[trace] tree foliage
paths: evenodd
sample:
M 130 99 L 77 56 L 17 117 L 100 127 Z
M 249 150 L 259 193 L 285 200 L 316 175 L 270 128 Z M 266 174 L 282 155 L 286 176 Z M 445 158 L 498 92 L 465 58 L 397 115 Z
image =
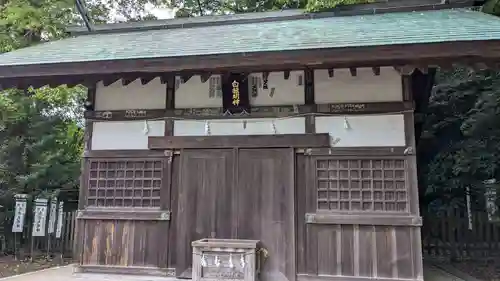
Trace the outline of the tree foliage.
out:
M 304 9 L 310 12 L 317 12 L 332 9 L 339 6 L 348 5 L 368 3 L 374 2 L 374 0 L 231 0 L 227 1 L 217 0 L 172 0 L 171 2 L 167 3 L 169 7 L 177 10 L 176 15 L 178 17 L 190 17 L 204 15 L 238 14 L 240 13 L 259 12 L 286 9 Z
M 10 205 L 13 193 L 25 193 L 35 196 L 45 193 L 51 193 L 62 188 L 77 188 L 80 170 L 80 162 L 82 143 L 82 129 L 77 125 L 82 117 L 81 102 L 86 89 L 80 87 L 72 88 L 60 87 L 53 89 L 47 88 L 23 90 L 11 89 L 0 92 L 0 205 Z M 5 52 L 65 36 L 64 29 L 68 24 L 76 23 L 78 19 L 75 14 L 72 1 L 64 0 L 0 0 L 0 52 Z
M 425 206 L 438 207 L 456 204 L 463 204 L 467 187 L 478 206 L 482 208 L 486 191 L 486 181 L 494 179 L 500 182 L 500 148 L 498 144 L 500 140 L 500 73 L 493 71 L 480 71 L 476 72 L 465 68 L 458 68 L 451 72 L 439 71 L 437 77 L 437 81 L 430 99 L 428 109 L 424 116 L 424 130 L 421 137 L 418 150 L 419 154 L 420 184 L 424 188 L 422 202 Z

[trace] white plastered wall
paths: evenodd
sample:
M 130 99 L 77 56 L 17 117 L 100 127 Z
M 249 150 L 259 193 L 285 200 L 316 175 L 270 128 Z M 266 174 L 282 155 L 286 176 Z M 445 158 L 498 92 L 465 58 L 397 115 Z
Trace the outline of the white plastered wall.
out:
M 315 70 L 315 95 L 317 103 L 368 102 L 402 101 L 402 88 L 400 75 L 391 68 L 382 68 L 379 76 L 375 76 L 370 68 L 357 69 L 357 76 L 352 77 L 348 69 L 336 69 L 334 77 L 329 77 L 327 70 Z M 350 129 L 345 129 L 344 116 L 315 117 L 316 133 L 329 133 L 340 140 L 337 146 L 342 147 L 371 146 L 405 146 L 403 114 L 394 115 L 358 116 L 347 116 Z M 125 87 L 120 80 L 106 88 L 99 82 L 96 94 L 96 110 L 157 109 L 165 108 L 166 86 L 157 78 L 144 86 L 138 79 Z M 95 122 L 92 140 L 92 150 L 147 149 L 147 136 L 164 136 L 164 121 L 148 121 L 149 133 L 144 133 L 145 121 L 125 121 L 123 122 Z M 305 133 L 305 117 L 284 119 L 262 118 L 257 119 L 209 120 L 210 135 L 298 134 Z M 288 79 L 284 78 L 284 72 L 269 73 L 268 90 L 259 87 L 257 96 L 250 99 L 253 106 L 270 105 L 291 105 L 304 103 L 303 71 L 292 71 Z M 221 107 L 222 97 L 209 98 L 209 82 L 202 83 L 199 76 L 194 76 L 185 83 L 178 85 L 175 98 L 177 108 L 201 107 Z M 176 120 L 174 126 L 174 135 L 181 136 L 205 135 L 205 122 L 201 120 Z M 254 73 L 248 78 L 255 77 L 262 79 L 262 73 Z M 270 94 L 274 87 L 274 94 Z
M 291 71 L 288 79 L 284 79 L 284 72 L 275 72 L 269 73 L 268 80 L 268 85 L 267 89 L 263 89 L 262 82 L 262 73 L 254 73 L 248 76 L 249 93 L 251 105 L 256 106 L 287 105 L 304 104 L 304 100 L 303 71 Z M 219 95 L 209 94 L 210 84 L 210 79 L 206 82 L 202 84 L 200 76 L 194 76 L 184 83 L 178 83 L 175 93 L 175 108 L 191 108 L 218 107 L 222 107 L 222 97 Z M 258 78 L 260 81 L 256 97 L 252 96 L 251 85 L 252 76 Z M 213 77 L 219 76 L 215 75 Z
M 402 101 L 402 80 L 399 73 L 391 67 L 384 67 L 380 69 L 380 75 L 375 76 L 371 68 L 357 68 L 357 72 L 356 76 L 352 76 L 349 69 L 334 69 L 334 77 L 329 77 L 328 70 L 324 69 L 320 70 L 315 70 L 314 74 L 315 88 L 315 102 L 318 104 L 332 103 L 379 102 Z
M 305 118 L 301 117 L 282 119 L 267 118 L 235 119 L 230 120 L 226 119 L 222 120 L 218 119 L 208 120 L 176 120 L 174 123 L 174 136 L 200 136 L 207 135 L 206 130 L 206 126 L 208 125 L 210 135 L 262 135 L 285 134 L 301 134 L 305 133 Z
M 95 109 L 99 111 L 114 110 L 139 109 L 158 109 L 165 108 L 166 100 L 166 85 L 161 83 L 160 78 L 156 78 L 143 86 L 139 78 L 126 86 L 122 86 L 122 81 L 120 80 L 106 87 L 101 82 L 97 84 L 96 92 Z
M 92 150 L 143 150 L 148 149 L 148 136 L 164 136 L 165 122 L 163 121 L 125 121 L 123 122 L 113 121 L 93 122 L 92 145 Z M 147 126 L 147 130 L 145 130 L 146 124 Z
M 404 114 L 389 114 L 387 115 L 369 115 L 323 116 L 315 118 L 315 123 L 316 133 L 329 133 L 332 139 L 340 139 L 334 147 L 377 147 L 400 146 L 406 146 L 405 139 Z

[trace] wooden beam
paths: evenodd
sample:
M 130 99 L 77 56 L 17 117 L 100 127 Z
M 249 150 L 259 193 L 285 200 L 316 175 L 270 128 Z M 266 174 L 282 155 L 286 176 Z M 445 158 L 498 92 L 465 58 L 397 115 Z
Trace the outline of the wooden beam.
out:
M 284 74 L 284 79 L 287 80 L 289 79 L 290 75 L 290 71 L 288 70 L 283 72 Z
M 173 110 L 175 107 L 175 76 L 169 76 L 166 82 L 166 101 L 165 108 L 168 109 Z
M 357 68 L 351 67 L 349 69 L 351 76 L 357 76 Z
M 175 268 L 161 268 L 157 267 L 137 266 L 104 265 L 76 264 L 74 268 L 76 273 L 85 273 L 102 274 L 129 275 L 136 276 L 141 275 L 145 276 L 176 277 Z
M 406 65 L 402 66 L 396 66 L 393 68 L 401 74 L 399 75 L 409 75 L 413 74 L 413 73 L 416 68 L 414 65 Z
M 290 117 L 300 114 L 315 113 L 323 114 L 340 115 L 350 114 L 351 115 L 373 113 L 399 112 L 413 109 L 413 104 L 411 101 L 405 102 L 391 102 L 357 103 L 313 104 L 280 106 L 258 106 L 252 107 L 252 112 L 248 115 L 224 115 L 224 111 L 221 107 L 205 108 L 195 108 L 173 109 L 174 101 L 167 93 L 167 100 L 166 109 L 144 109 L 124 110 L 102 111 L 90 111 L 86 112 L 84 117 L 88 119 L 114 121 L 139 120 L 146 120 L 166 118 L 199 119 L 230 119 L 253 118 Z
M 260 135 L 238 136 L 181 136 L 159 137 L 148 137 L 148 149 L 158 149 L 162 150 L 169 149 L 194 149 L 217 148 L 230 148 L 234 147 L 241 148 L 278 148 L 301 147 L 326 147 L 330 146 L 330 138 L 329 134 L 292 134 L 288 135 Z
M 396 216 L 365 214 L 355 214 L 351 213 L 347 216 L 341 213 L 337 214 L 308 213 L 307 213 L 305 221 L 310 224 L 325 224 L 348 225 L 356 224 L 359 225 L 373 225 L 408 226 L 422 226 L 422 218 L 415 216 Z
M 107 77 L 102 80 L 103 86 L 107 87 L 113 84 L 122 78 L 119 76 L 109 76 Z
M 336 146 L 328 148 L 313 148 L 303 152 L 305 154 L 311 156 L 331 155 L 333 157 L 348 156 L 356 158 L 363 157 L 384 157 L 388 156 L 401 158 L 405 156 L 404 152 L 407 147 L 406 146 L 392 147 L 394 146 L 388 147 L 334 147 Z
M 112 157 L 119 158 L 158 158 L 160 160 L 165 157 L 164 151 L 154 150 L 144 149 L 146 150 L 93 150 L 85 151 L 83 155 L 84 158 L 114 158 Z
M 123 78 L 121 79 L 122 83 L 122 86 L 127 86 L 139 78 L 137 77 L 126 77 L 128 78 Z
M 152 76 L 148 76 L 142 77 L 140 78 L 141 82 L 142 85 L 146 85 L 156 78 L 157 77 L 159 76 L 155 76 L 151 75 Z
M 306 69 L 304 72 L 304 86 L 305 104 L 308 105 L 313 105 L 315 104 L 315 100 L 314 79 L 314 70 L 312 69 Z
M 330 68 L 329 70 L 328 68 L 328 74 L 330 78 L 334 77 L 334 69 Z
M 143 210 L 137 209 L 133 210 L 125 208 L 118 208 L 116 209 L 89 209 L 78 211 L 77 219 L 96 220 L 159 220 L 163 221 L 166 220 L 170 220 L 170 211 L 166 210 Z
M 181 81 L 184 83 L 188 82 L 191 78 L 192 78 L 193 74 L 187 74 L 179 76 L 181 77 Z
M 209 80 L 212 75 L 211 73 L 202 73 L 204 74 L 200 74 L 200 79 L 202 83 L 206 83 Z

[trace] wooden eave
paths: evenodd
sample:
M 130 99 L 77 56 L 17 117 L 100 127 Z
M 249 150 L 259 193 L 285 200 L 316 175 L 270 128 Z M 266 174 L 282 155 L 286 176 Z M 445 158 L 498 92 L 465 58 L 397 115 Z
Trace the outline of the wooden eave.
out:
M 160 76 L 163 80 L 174 75 L 213 74 L 231 71 L 238 72 L 266 72 L 305 69 L 322 69 L 391 66 L 402 66 L 409 65 L 417 67 L 438 66 L 448 66 L 455 63 L 462 64 L 472 64 L 483 63 L 489 66 L 496 64 L 500 56 L 500 40 L 485 40 L 483 41 L 463 41 L 434 43 L 357 47 L 268 52 L 240 53 L 213 55 L 116 60 L 24 65 L 0 66 L 0 84 L 4 89 L 19 86 L 35 85 L 40 86 L 46 85 L 55 86 L 65 84 L 92 84 L 102 80 L 107 77 L 117 80 L 123 77 L 132 76 L 136 78 L 155 76 Z

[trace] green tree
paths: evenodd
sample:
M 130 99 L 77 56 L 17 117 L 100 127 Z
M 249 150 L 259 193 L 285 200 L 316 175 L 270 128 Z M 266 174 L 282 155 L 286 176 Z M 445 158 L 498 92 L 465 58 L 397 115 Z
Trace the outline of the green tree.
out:
M 217 0 L 173 0 L 167 3 L 168 6 L 177 10 L 176 17 L 190 17 L 204 15 L 211 15 L 234 14 L 254 12 L 263 12 L 267 11 L 294 8 L 304 9 L 310 12 L 318 12 L 332 9 L 339 6 L 358 4 L 369 3 L 374 2 L 374 0 L 231 0 L 227 1 Z
M 439 71 L 437 77 L 437 81 L 430 99 L 428 109 L 424 116 L 424 128 L 419 142 L 418 155 L 420 175 L 419 180 L 423 188 L 421 202 L 424 206 L 441 207 L 458 204 L 464 204 L 465 193 L 468 187 L 478 208 L 484 208 L 484 196 L 486 192 L 486 181 L 493 179 L 500 180 L 500 149 L 498 145 L 500 138 L 500 73 L 491 70 L 475 71 L 464 68 L 457 68 L 451 72 Z
M 63 188 L 76 188 L 79 176 L 82 141 L 82 129 L 77 126 L 82 117 L 82 100 L 86 90 L 81 87 L 72 88 L 60 87 L 53 89 L 45 87 L 40 89 L 21 90 L 11 89 L 0 92 L 0 191 L 0 204 L 7 205 L 11 203 L 13 194 L 21 192 L 37 195 Z M 0 0 L 0 52 L 5 52 L 65 36 L 64 29 L 66 25 L 78 22 L 73 2 L 65 0 Z

